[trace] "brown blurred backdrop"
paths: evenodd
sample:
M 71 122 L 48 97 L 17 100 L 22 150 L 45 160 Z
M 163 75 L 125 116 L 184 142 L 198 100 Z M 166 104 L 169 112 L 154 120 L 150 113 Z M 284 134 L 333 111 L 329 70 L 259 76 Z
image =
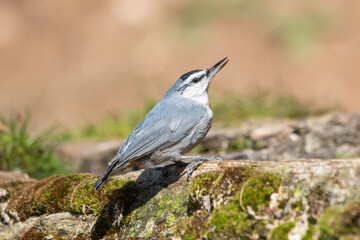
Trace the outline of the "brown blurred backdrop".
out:
M 0 0 L 0 114 L 11 111 L 22 112 L 27 109 L 31 112 L 34 128 L 43 129 L 57 123 L 69 128 L 86 123 L 99 121 L 108 112 L 120 112 L 133 108 L 141 107 L 146 99 L 159 99 L 180 75 L 190 70 L 209 67 L 226 55 L 232 60 L 213 82 L 210 94 L 231 92 L 245 93 L 250 89 L 258 88 L 287 92 L 301 99 L 323 105 L 339 104 L 344 110 L 355 111 L 359 110 L 360 89 L 360 0 L 305 1 L 263 0 L 196 1 L 124 0 L 83 1 L 45 0 Z

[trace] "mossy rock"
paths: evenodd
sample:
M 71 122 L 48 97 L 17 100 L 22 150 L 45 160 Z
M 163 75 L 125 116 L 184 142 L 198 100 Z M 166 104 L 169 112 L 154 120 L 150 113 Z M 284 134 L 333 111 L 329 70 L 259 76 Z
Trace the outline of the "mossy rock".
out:
M 26 239 L 37 240 L 41 240 L 46 239 L 47 236 L 45 232 L 41 231 L 38 229 L 34 228 L 30 228 L 30 229 L 23 234 L 22 233 L 21 239 Z
M 288 233 L 295 227 L 295 223 L 290 221 L 289 222 L 285 222 L 281 224 L 275 228 L 273 229 L 270 240 L 287 240 L 288 238 Z
M 189 185 L 189 192 L 191 197 L 190 202 L 193 208 L 189 210 L 196 210 L 197 206 L 208 211 L 212 211 L 214 207 L 218 206 L 223 203 L 227 199 L 235 194 L 237 190 L 239 190 L 244 182 L 253 174 L 257 171 L 249 167 L 237 167 L 233 168 L 227 168 L 222 171 L 213 171 L 204 173 L 199 175 L 192 179 Z
M 184 239 L 247 239 L 251 238 L 255 235 L 259 236 L 266 237 L 268 231 L 265 227 L 266 222 L 253 216 L 255 214 L 261 214 L 268 209 L 271 194 L 277 192 L 281 183 L 281 178 L 276 174 L 269 172 L 259 171 L 249 167 L 235 167 L 233 168 L 228 168 L 221 172 L 210 172 L 204 173 L 191 180 L 189 188 L 192 206 L 198 206 L 198 209 L 192 209 L 196 212 L 190 217 L 179 224 L 177 230 L 177 235 Z M 253 212 L 249 213 L 250 209 Z
M 121 239 L 125 239 L 133 237 L 138 237 L 142 239 L 168 239 L 174 234 L 177 225 L 179 221 L 187 217 L 187 210 L 189 194 L 187 187 L 172 185 L 162 190 L 142 205 L 138 206 L 128 215 L 122 220 L 119 235 Z
M 55 175 L 38 181 L 34 183 L 13 182 L 7 183 L 2 186 L 10 192 L 9 207 L 17 212 L 21 220 L 26 219 L 31 216 L 61 212 L 66 212 L 82 214 L 87 214 L 91 213 L 97 215 L 102 211 L 105 206 L 115 200 L 127 206 L 135 197 L 138 194 L 139 190 L 135 182 L 115 179 L 110 179 L 106 185 L 98 191 L 92 189 L 92 187 L 97 180 L 96 176 L 89 174 L 72 174 L 65 176 Z
M 304 240 L 316 239 L 356 239 L 360 234 L 359 180 L 360 174 L 359 160 L 333 160 L 329 161 L 319 160 L 296 160 L 290 161 L 263 162 L 259 161 L 212 161 L 199 167 L 189 183 L 185 175 L 165 185 L 162 180 L 151 185 L 138 181 L 140 188 L 132 181 L 118 180 L 114 177 L 98 192 L 91 189 L 98 177 L 88 174 L 75 174 L 67 176 L 54 176 L 35 182 L 8 182 L 0 185 L 9 192 L 4 199 L 8 207 L 2 214 L 13 219 L 7 227 L 19 220 L 14 218 L 16 212 L 23 219 L 36 215 L 43 215 L 35 218 L 51 217 L 65 213 L 72 217 L 86 218 L 92 222 L 83 221 L 88 227 L 84 236 L 93 239 L 224 239 L 287 239 L 296 236 Z M 33 238 L 53 234 L 36 227 L 27 231 L 27 235 Z M 165 179 L 162 172 L 158 168 L 155 172 Z M 158 179 L 159 175 L 152 173 L 148 176 Z
M 331 240 L 342 239 L 357 239 L 360 235 L 360 203 L 352 202 L 354 203 L 349 203 L 342 207 L 334 207 L 326 209 L 321 218 L 319 222 L 319 228 L 320 234 L 319 239 L 323 240 L 327 239 Z

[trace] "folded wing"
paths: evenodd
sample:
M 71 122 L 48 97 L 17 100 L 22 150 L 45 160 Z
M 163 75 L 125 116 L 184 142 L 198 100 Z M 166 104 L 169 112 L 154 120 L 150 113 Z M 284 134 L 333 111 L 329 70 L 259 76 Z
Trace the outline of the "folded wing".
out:
M 104 174 L 94 186 L 95 190 L 99 188 L 104 184 L 114 171 L 122 166 L 129 161 L 141 158 L 152 153 L 157 150 L 165 149 L 176 144 L 189 134 L 194 127 L 201 122 L 202 118 L 207 117 L 206 108 L 200 107 L 190 100 L 179 97 L 175 98 L 168 99 L 164 99 L 157 104 L 149 113 L 145 118 L 133 131 L 125 141 L 112 161 L 110 162 L 108 167 Z M 182 101 L 180 104 L 175 101 Z

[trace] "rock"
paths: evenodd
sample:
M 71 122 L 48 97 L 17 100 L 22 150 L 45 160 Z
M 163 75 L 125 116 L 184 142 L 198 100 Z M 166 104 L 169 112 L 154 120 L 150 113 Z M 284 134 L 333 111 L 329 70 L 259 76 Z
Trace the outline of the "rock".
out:
M 197 209 L 194 214 L 179 223 L 177 236 L 181 238 L 204 239 L 208 238 L 219 239 L 315 239 L 336 239 L 344 237 L 355 240 L 360 233 L 360 203 L 358 199 L 358 195 L 360 188 L 360 159 L 344 160 L 314 160 L 274 161 L 228 161 L 210 162 L 201 166 L 196 173 L 198 177 L 194 178 L 190 184 L 189 191 Z M 212 205 L 209 212 L 209 197 Z M 337 222 L 330 219 L 341 219 Z M 227 167 L 223 168 L 224 163 Z
M 131 239 L 136 238 L 157 239 L 208 238 L 221 239 L 228 238 L 275 239 L 279 238 L 300 239 L 306 236 L 310 239 L 336 239 L 344 237 L 355 239 L 359 235 L 360 205 L 358 198 L 360 190 L 360 159 L 346 159 L 328 160 L 311 159 L 305 160 L 253 161 L 248 160 L 212 161 L 199 166 L 193 173 L 192 181 L 186 182 L 185 165 L 173 164 L 114 177 L 98 192 L 91 189 L 97 178 L 90 174 L 75 174 L 67 176 L 54 176 L 34 182 L 3 182 L 0 187 L 10 193 L 6 201 L 2 203 L 1 213 L 5 213 L 9 218 L 3 217 L 0 226 L 0 239 L 13 239 L 19 237 L 23 239 L 56 239 Z
M 7 181 L 35 181 L 35 179 L 30 178 L 28 174 L 20 172 L 21 171 L 0 171 L 0 183 Z M 0 191 L 0 200 L 1 198 L 1 189 Z
M 207 136 L 202 143 L 204 151 L 211 154 L 219 153 L 222 158 L 227 159 L 273 160 L 285 159 L 314 158 L 326 159 L 341 158 L 352 158 L 360 156 L 360 114 L 349 115 L 339 114 L 332 114 L 323 116 L 297 120 L 267 120 L 249 124 L 245 122 L 243 127 L 229 131 L 228 129 L 224 130 L 218 129 Z
M 115 139 L 113 140 L 100 141 L 92 140 L 84 140 L 72 142 L 63 143 L 56 147 L 57 153 L 64 158 L 66 163 L 68 163 L 75 172 L 89 172 L 97 174 L 101 174 L 105 169 L 109 161 L 114 157 L 117 152 L 123 141 L 124 140 Z
M 327 159 L 360 157 L 360 114 L 349 115 L 341 114 L 330 114 L 324 116 L 293 120 L 284 119 L 270 120 L 247 121 L 237 128 L 225 129 L 211 129 L 199 148 L 202 155 L 211 155 L 218 154 L 224 159 L 274 160 L 286 159 L 313 158 Z M 56 151 L 71 165 L 75 172 L 89 172 L 97 174 L 102 174 L 109 162 L 113 157 L 121 146 L 122 140 L 113 140 L 99 141 L 89 140 L 59 144 Z
M 0 202 L 2 202 L 6 200 L 7 200 L 7 199 L 9 195 L 9 193 L 6 189 L 0 188 Z
M 3 239 L 11 239 L 7 237 L 10 237 L 12 239 L 16 239 L 16 236 L 21 236 L 21 239 L 51 239 L 55 238 L 60 239 L 90 239 L 91 228 L 94 224 L 96 218 L 92 215 L 76 215 L 65 212 L 66 213 L 56 213 L 45 216 L 37 217 L 31 217 L 27 219 L 23 222 L 19 222 L 12 225 L 2 226 L 0 236 Z M 45 227 L 46 231 L 43 230 Z
M 245 135 L 247 135 L 254 141 L 259 141 L 280 136 L 281 138 L 281 135 L 286 136 L 290 135 L 293 131 L 293 129 L 288 122 L 268 122 L 256 128 L 250 129 L 249 132 Z

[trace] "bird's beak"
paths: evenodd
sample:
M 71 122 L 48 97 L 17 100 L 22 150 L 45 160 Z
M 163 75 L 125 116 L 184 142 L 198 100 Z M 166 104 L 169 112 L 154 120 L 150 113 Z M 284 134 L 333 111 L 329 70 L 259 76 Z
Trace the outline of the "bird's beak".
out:
M 208 69 L 208 76 L 211 80 L 215 75 L 215 74 L 219 72 L 227 63 L 229 61 L 228 57 L 226 57 L 220 61 L 213 66 L 212 68 Z

